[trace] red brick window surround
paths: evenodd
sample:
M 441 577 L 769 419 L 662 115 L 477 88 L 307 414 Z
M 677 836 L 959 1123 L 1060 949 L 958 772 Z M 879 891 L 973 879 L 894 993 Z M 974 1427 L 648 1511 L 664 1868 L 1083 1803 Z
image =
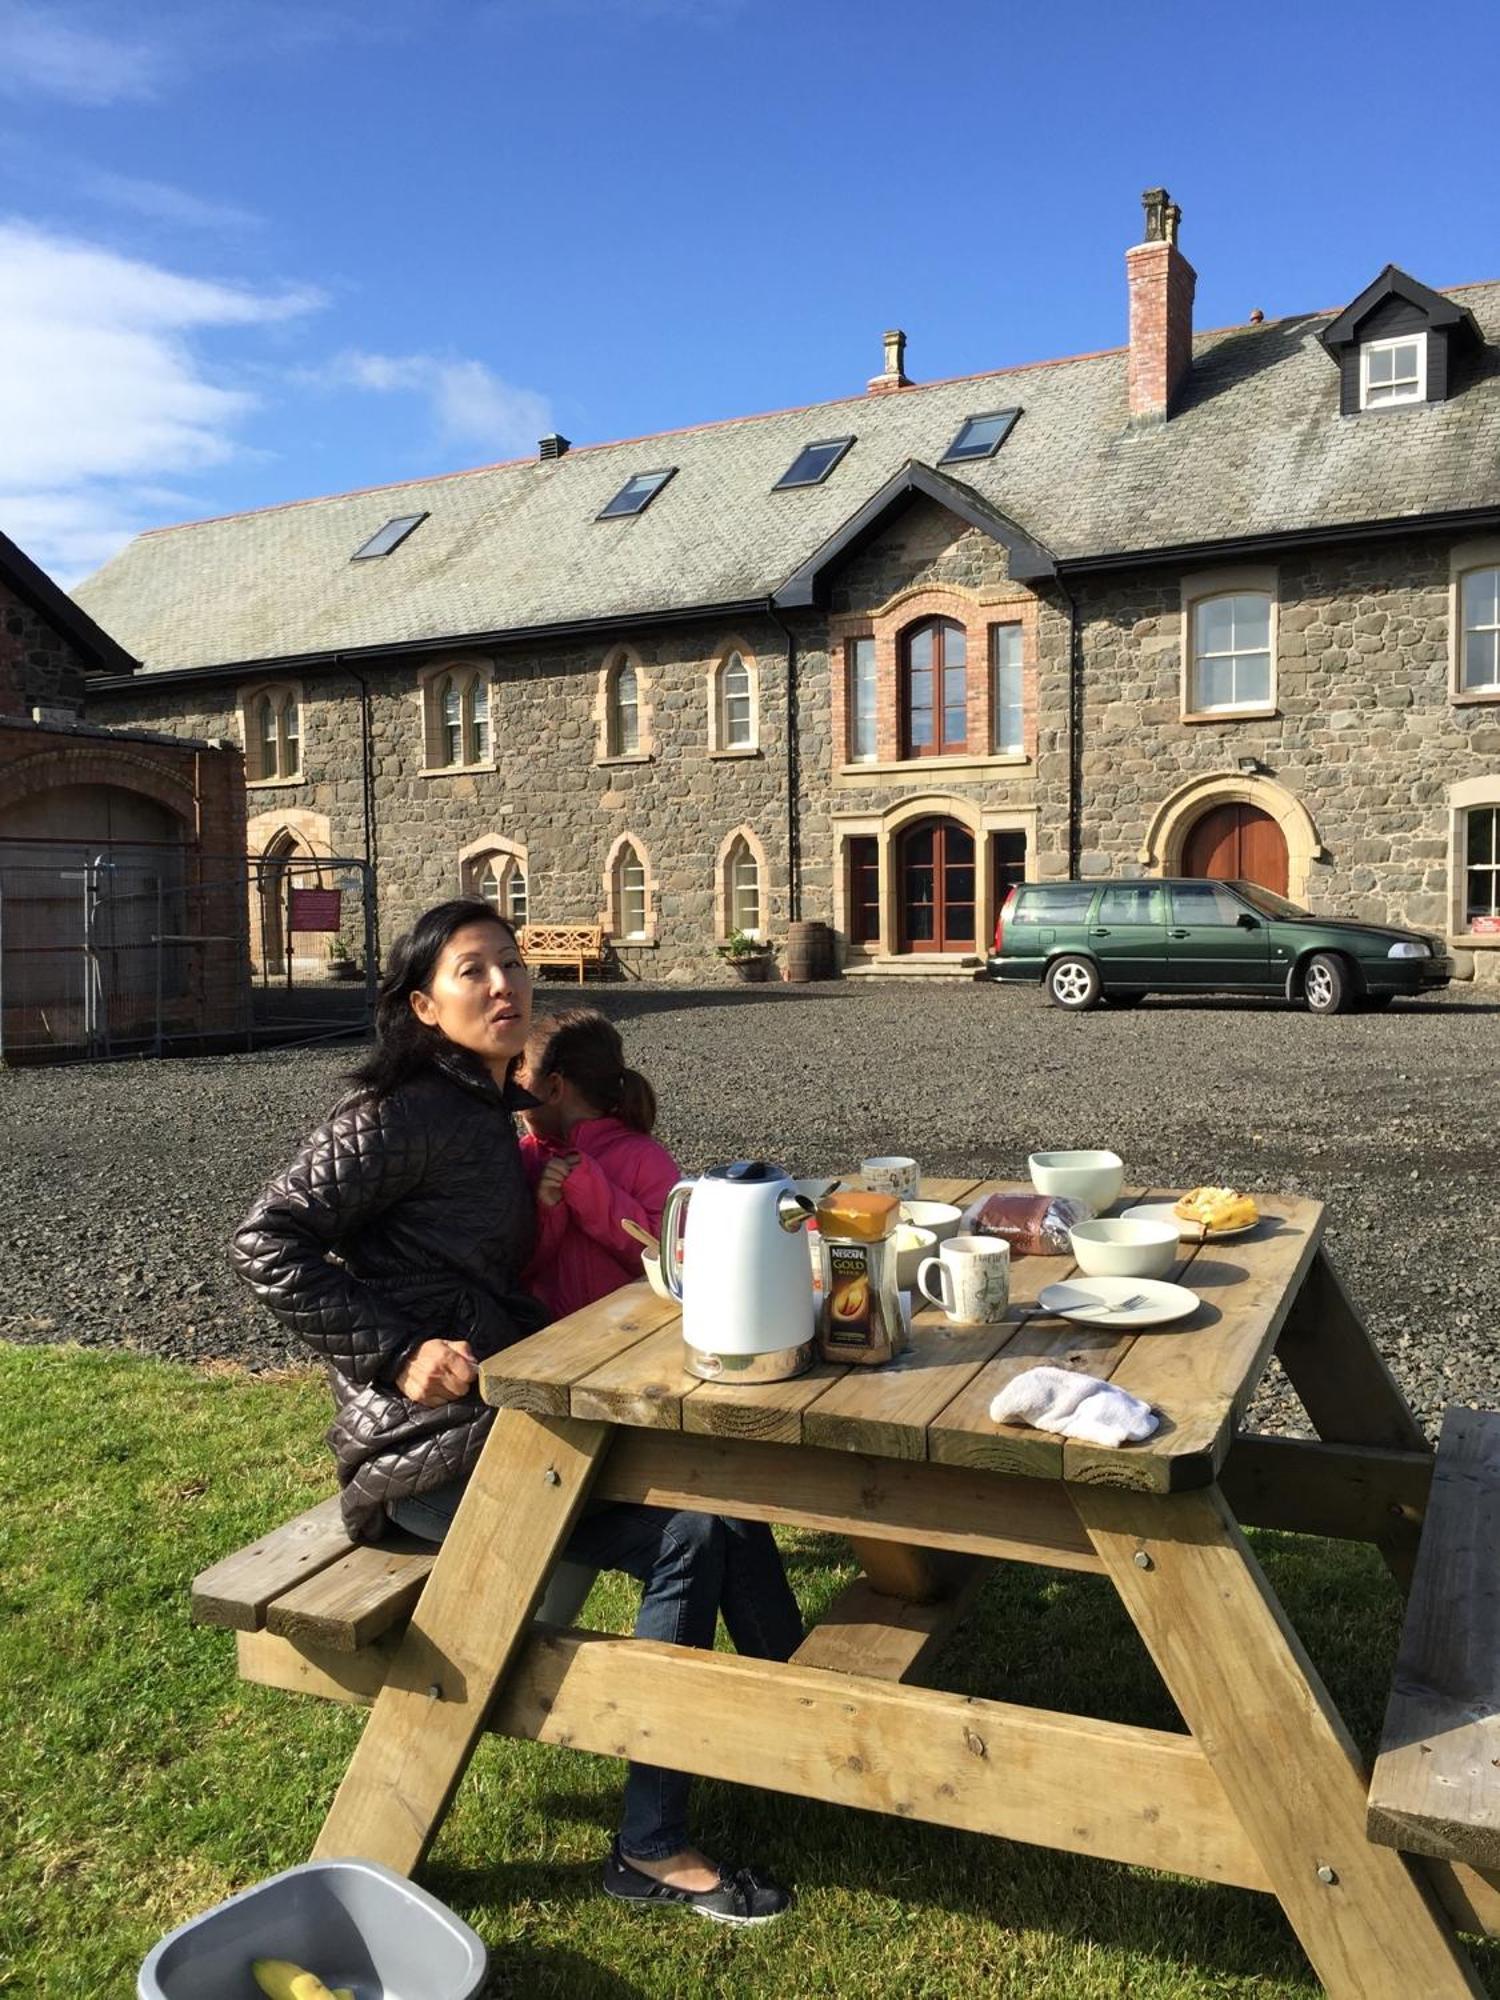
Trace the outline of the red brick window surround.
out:
M 960 589 L 927 587 L 905 592 L 873 612 L 835 615 L 830 621 L 832 746 L 836 770 L 843 766 L 843 782 L 858 782 L 856 768 L 892 769 L 936 759 L 1013 763 L 1035 758 L 1038 603 L 1030 594 L 983 599 Z M 917 654 L 917 714 L 913 713 L 912 653 Z M 931 665 L 923 633 L 933 634 Z
M 900 695 L 902 752 L 908 758 L 959 754 L 969 750 L 968 711 L 968 648 L 965 627 L 951 618 L 928 618 L 908 629 L 902 638 Z

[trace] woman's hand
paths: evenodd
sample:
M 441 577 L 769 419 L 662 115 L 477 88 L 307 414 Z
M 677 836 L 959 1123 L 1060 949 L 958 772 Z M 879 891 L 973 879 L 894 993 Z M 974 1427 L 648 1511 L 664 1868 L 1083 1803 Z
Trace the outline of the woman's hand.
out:
M 434 1338 L 421 1343 L 409 1353 L 395 1375 L 396 1386 L 405 1397 L 424 1406 L 435 1407 L 460 1398 L 469 1392 L 477 1381 L 478 1367 L 476 1358 L 468 1342 Z
M 554 1208 L 563 1198 L 563 1184 L 580 1159 L 577 1152 L 564 1155 L 559 1155 L 548 1162 L 541 1175 L 537 1191 L 538 1204 L 545 1209 Z

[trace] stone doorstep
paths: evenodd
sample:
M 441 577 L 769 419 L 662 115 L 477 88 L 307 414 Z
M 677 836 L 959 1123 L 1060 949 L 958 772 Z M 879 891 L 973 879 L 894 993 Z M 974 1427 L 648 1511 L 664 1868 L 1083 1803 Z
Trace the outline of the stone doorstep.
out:
M 846 961 L 841 970 L 844 978 L 908 977 L 971 980 L 984 962 L 977 953 L 915 953 L 896 956 Z

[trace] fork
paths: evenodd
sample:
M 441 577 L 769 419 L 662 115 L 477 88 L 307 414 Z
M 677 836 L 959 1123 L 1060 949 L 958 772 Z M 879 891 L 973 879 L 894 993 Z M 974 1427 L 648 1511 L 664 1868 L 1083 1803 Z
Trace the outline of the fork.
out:
M 1111 1305 L 1103 1302 L 1095 1309 L 1110 1312 L 1126 1312 L 1138 1309 L 1149 1303 L 1148 1296 L 1140 1293 Z

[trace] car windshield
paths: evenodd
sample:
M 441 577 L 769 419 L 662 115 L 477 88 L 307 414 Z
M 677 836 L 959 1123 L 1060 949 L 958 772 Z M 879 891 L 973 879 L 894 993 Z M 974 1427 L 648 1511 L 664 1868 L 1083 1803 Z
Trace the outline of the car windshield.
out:
M 1261 914 L 1274 918 L 1307 918 L 1310 913 L 1283 897 L 1255 883 L 1241 880 L 1233 880 L 1227 885 Z

